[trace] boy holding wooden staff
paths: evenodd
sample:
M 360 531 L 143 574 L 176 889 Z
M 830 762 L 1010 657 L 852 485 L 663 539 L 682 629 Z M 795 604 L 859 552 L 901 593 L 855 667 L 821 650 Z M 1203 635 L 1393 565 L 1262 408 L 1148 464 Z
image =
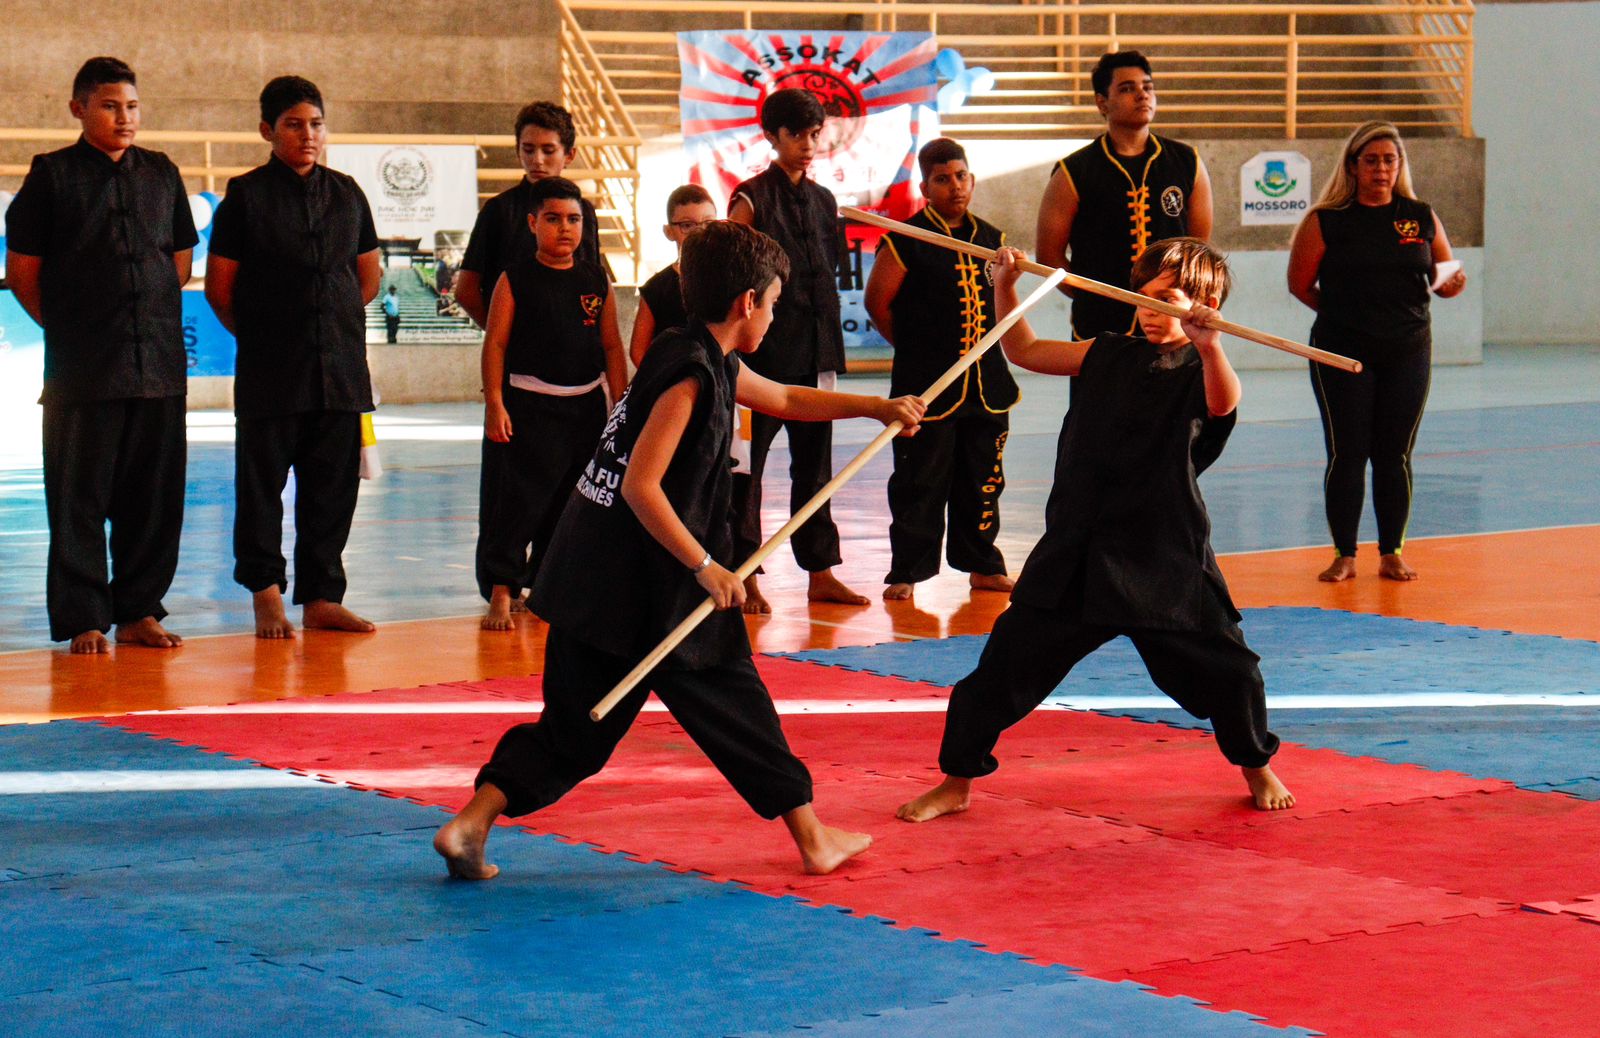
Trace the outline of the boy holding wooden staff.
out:
M 917 397 L 888 400 L 778 383 L 751 372 L 741 361 L 760 347 L 789 265 L 777 242 L 749 228 L 721 220 L 693 234 L 684 244 L 680 271 L 690 328 L 665 330 L 652 344 L 629 390 L 611 414 L 598 448 L 568 502 L 533 590 L 529 606 L 548 621 L 541 719 L 507 730 L 481 772 L 472 801 L 436 835 L 434 844 L 454 877 L 489 880 L 499 871 L 483 859 L 488 832 L 499 815 L 520 816 L 547 806 L 602 768 L 653 690 L 760 817 L 785 820 L 808 873 L 826 874 L 870 845 L 871 837 L 824 826 L 812 808 L 811 775 L 788 748 L 775 709 L 753 664 L 742 613 L 743 583 L 718 560 L 731 560 L 734 538 L 728 521 L 733 477 L 727 462 L 734 402 L 790 420 L 819 421 L 862 416 L 914 428 L 925 408 Z M 591 722 L 589 710 L 682 618 L 709 594 L 720 608 L 600 722 Z
M 1004 487 L 1003 453 L 1009 430 L 1009 412 L 1021 396 L 1001 351 L 991 349 L 951 387 L 931 402 L 919 436 L 894 442 L 894 470 L 888 484 L 891 561 L 883 597 L 889 601 L 911 599 L 915 585 L 939 572 L 941 542 L 945 535 L 945 513 L 949 512 L 948 557 L 951 566 L 968 573 L 971 588 L 1007 592 L 1014 586 L 996 542 L 999 529 L 999 499 Z M 866 290 L 865 305 L 880 333 L 895 347 L 890 393 L 919 392 L 978 344 L 995 320 L 995 296 L 978 258 L 892 232 L 883 236 Z M 938 138 L 920 149 L 921 191 L 928 204 L 908 221 L 911 225 L 994 249 L 1004 244 L 1004 233 L 968 210 L 976 184 L 963 147 L 950 138 Z
M 1132 639 L 1156 684 L 1190 714 L 1211 719 L 1219 748 L 1243 773 L 1255 806 L 1265 811 L 1291 807 L 1295 799 L 1269 768 L 1279 740 L 1266 728 L 1264 684 L 1209 543 L 1210 524 L 1196 477 L 1219 457 L 1236 419 L 1241 385 L 1221 349 L 1219 332 L 1208 326 L 1229 290 L 1232 277 L 1221 254 L 1197 238 L 1179 238 L 1153 244 L 1135 263 L 1130 284 L 1147 296 L 1193 310 L 1182 321 L 1141 306 L 1136 316 L 1146 338 L 1110 333 L 1077 342 L 1038 340 L 1023 320 L 1002 338 L 1007 358 L 1030 371 L 1078 377 L 1084 382 L 1063 429 L 1043 536 L 1019 576 L 1009 609 L 998 619 L 976 669 L 953 688 L 939 758 L 945 781 L 899 809 L 898 818 L 916 822 L 967 809 L 972 781 L 998 769 L 992 752 L 1002 732 L 1032 712 L 1083 657 L 1120 634 Z M 1003 247 L 993 266 L 1000 314 L 1016 308 L 1019 251 Z

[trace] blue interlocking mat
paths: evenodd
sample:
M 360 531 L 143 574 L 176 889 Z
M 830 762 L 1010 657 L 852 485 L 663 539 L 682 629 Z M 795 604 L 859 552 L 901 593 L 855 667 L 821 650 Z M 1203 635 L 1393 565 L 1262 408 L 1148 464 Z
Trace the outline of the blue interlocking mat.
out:
M 1287 740 L 1362 756 L 1510 780 L 1522 786 L 1594 799 L 1600 782 L 1594 747 L 1600 744 L 1600 643 L 1309 608 L 1278 607 L 1245 611 L 1244 633 L 1262 661 L 1273 730 Z M 794 653 L 791 658 L 950 686 L 972 670 L 987 639 L 981 635 Z M 1081 662 L 1052 695 L 1093 707 L 1095 698 L 1160 697 L 1131 643 L 1120 637 Z M 1402 706 L 1289 709 L 1273 706 L 1285 696 L 1401 697 L 1444 693 L 1471 693 L 1491 700 L 1482 706 Z M 1101 711 L 1182 726 L 1207 727 L 1179 709 L 1156 704 L 1133 707 L 1108 701 Z M 1594 696 L 1594 705 L 1496 705 L 1491 697 L 1518 695 Z

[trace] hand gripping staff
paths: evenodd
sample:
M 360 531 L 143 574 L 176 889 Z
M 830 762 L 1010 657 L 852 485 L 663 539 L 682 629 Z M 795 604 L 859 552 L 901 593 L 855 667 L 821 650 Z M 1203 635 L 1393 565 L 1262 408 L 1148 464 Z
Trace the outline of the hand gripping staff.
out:
M 1060 272 L 1069 286 L 1111 298 L 1136 307 L 1143 307 L 1180 319 L 1188 315 L 1186 308 L 1024 259 L 1017 265 L 1023 271 L 1047 277 Z M 1359 361 L 1220 319 L 1209 322 L 1209 326 L 1219 331 L 1353 373 L 1361 372 L 1362 367 Z M 903 223 L 854 207 L 843 207 L 840 212 L 848 218 L 946 248 L 991 260 L 995 257 L 995 251 L 975 244 Z
M 742 582 L 750 575 L 874 456 L 893 440 L 903 429 L 902 423 L 894 422 L 887 426 L 734 572 Z M 708 596 L 680 623 L 591 710 L 590 719 L 598 722 L 714 611 L 714 601 Z M 999 342 L 1004 333 L 1034 306 L 1050 294 L 1058 283 L 1070 276 L 1064 271 L 1045 268 L 1046 281 L 1003 319 L 922 394 L 924 401 L 932 401 Z

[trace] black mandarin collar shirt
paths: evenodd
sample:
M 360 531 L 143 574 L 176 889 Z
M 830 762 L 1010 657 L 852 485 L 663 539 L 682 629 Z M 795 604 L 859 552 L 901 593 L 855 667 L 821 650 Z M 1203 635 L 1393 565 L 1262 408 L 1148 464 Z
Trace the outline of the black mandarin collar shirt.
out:
M 162 153 L 130 146 L 116 162 L 81 137 L 71 147 L 35 156 L 27 178 L 7 211 L 7 249 L 41 259 L 41 289 L 45 336 L 44 401 L 73 402 L 182 395 L 186 392 L 187 360 L 183 337 L 181 290 L 173 258 L 199 241 L 178 167 Z
M 367 198 L 351 177 L 318 164 L 304 177 L 272 155 L 266 164 L 232 179 L 215 216 L 210 252 L 239 264 L 234 293 L 236 338 L 235 411 L 241 419 L 317 411 L 370 411 L 373 407 L 365 344 L 365 309 L 357 269 L 357 257 L 379 247 Z

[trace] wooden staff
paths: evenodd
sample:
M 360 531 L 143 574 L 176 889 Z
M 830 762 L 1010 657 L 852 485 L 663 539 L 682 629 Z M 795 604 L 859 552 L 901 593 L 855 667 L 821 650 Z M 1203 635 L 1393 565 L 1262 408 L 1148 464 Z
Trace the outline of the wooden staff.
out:
M 803 506 L 792 515 L 790 520 L 747 559 L 734 573 L 742 583 L 778 548 L 874 456 L 903 430 L 904 426 L 897 421 L 888 425 Z M 715 601 L 708 596 L 679 624 L 590 711 L 591 720 L 598 722 L 715 610 Z M 974 364 L 1031 308 L 1043 299 L 1068 275 L 1062 270 L 1048 270 L 1046 281 L 1003 319 L 922 394 L 922 400 L 932 401 Z
M 1209 321 L 1209 327 L 1254 342 L 1353 373 L 1359 373 L 1363 368 L 1359 361 L 1221 319 Z M 840 212 L 846 217 L 912 238 L 990 260 L 994 259 L 997 252 L 979 245 L 896 221 L 855 207 L 843 207 Z M 1069 286 L 1111 298 L 1136 307 L 1143 307 L 1180 319 L 1188 316 L 1188 309 L 1179 306 L 1061 270 Z M 1048 277 L 1059 270 L 1024 258 L 1016 265 L 1023 271 Z

